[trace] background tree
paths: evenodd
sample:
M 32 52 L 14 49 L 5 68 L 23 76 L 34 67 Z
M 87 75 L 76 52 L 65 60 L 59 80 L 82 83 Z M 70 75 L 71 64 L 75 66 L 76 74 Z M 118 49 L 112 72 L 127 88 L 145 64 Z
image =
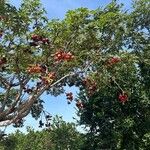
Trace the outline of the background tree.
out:
M 1 140 L 0 145 L 1 150 L 5 150 L 9 149 L 16 150 L 36 150 L 34 149 L 41 150 L 63 150 L 67 149 L 74 150 L 78 150 L 81 148 L 83 140 L 82 136 L 76 129 L 76 127 L 74 123 L 68 123 L 64 121 L 63 121 L 61 117 L 55 116 L 57 117 L 54 117 L 50 128 L 46 130 L 39 131 L 35 131 L 29 127 L 27 129 L 27 133 L 25 134 L 18 131 L 20 130 L 17 131 L 13 134 L 9 134 L 8 137 L 4 138 Z

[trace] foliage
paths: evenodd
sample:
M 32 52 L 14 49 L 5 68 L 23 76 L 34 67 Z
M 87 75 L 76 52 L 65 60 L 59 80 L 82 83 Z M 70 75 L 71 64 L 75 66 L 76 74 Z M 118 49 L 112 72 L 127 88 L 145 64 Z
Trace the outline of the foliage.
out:
M 82 135 L 76 130 L 75 125 L 74 123 L 68 123 L 64 121 L 63 121 L 61 117 L 56 116 L 53 120 L 50 128 L 46 130 L 39 131 L 35 131 L 29 127 L 27 129 L 27 133 L 25 134 L 18 131 L 20 130 L 17 131 L 13 134 L 8 135 L 8 137 L 4 138 L 0 143 L 0 149 L 3 150 L 11 149 L 12 150 L 56 150 L 63 150 L 67 149 L 74 150 L 78 150 L 82 146 L 83 138 L 82 140 Z
M 115 23 L 112 27 L 113 22 L 118 21 L 118 17 L 111 20 L 110 19 L 111 23 L 107 23 L 113 33 L 114 37 L 112 40 L 116 46 L 112 51 L 104 51 L 105 57 L 108 54 L 116 56 L 110 59 L 109 59 L 105 65 L 99 62 L 99 65 L 95 62 L 92 67 L 96 69 L 96 74 L 90 74 L 89 78 L 86 78 L 81 87 L 81 91 L 79 93 L 79 98 L 84 106 L 81 110 L 80 108 L 78 113 L 80 117 L 80 124 L 85 125 L 88 129 L 87 138 L 83 149 L 91 149 L 95 150 L 104 149 L 148 149 L 149 145 L 150 125 L 149 127 L 150 121 L 150 94 L 150 80 L 149 76 L 150 70 L 149 71 L 150 65 L 149 34 L 150 36 L 149 19 L 150 12 L 148 8 L 150 5 L 149 1 L 143 0 L 135 1 L 133 7 L 133 11 L 129 13 L 119 13 L 121 18 L 125 20 L 124 21 L 121 32 L 115 33 L 115 28 L 119 29 L 119 25 Z M 112 9 L 115 16 L 116 16 L 121 8 L 113 3 L 108 5 L 106 9 L 112 15 Z M 94 93 L 90 91 L 92 84 L 93 80 L 97 83 L 97 88 Z M 102 12 L 97 15 L 97 20 L 101 21 L 104 12 Z M 123 39 L 120 38 L 118 43 L 115 39 L 119 33 Z M 107 17 L 106 13 L 105 19 L 108 21 L 109 15 Z M 110 32 L 108 32 L 107 36 L 111 36 Z M 104 28 L 105 24 L 100 25 Z M 110 31 L 107 27 L 106 31 Z
M 123 11 L 122 5 L 117 4 L 117 0 L 114 0 L 104 8 L 99 8 L 95 10 L 89 10 L 86 8 L 80 8 L 68 11 L 63 20 L 53 20 L 49 21 L 45 16 L 45 12 L 38 0 L 34 0 L 24 1 L 20 8 L 18 9 L 6 3 L 1 5 L 0 28 L 1 32 L 0 51 L 0 110 L 0 126 L 14 124 L 18 126 L 23 124 L 23 118 L 31 113 L 33 117 L 37 119 L 43 111 L 42 101 L 40 97 L 44 92 L 56 96 L 64 92 L 64 86 L 77 86 L 80 90 L 78 97 L 74 97 L 72 92 L 66 93 L 66 98 L 69 105 L 75 99 L 78 110 L 78 114 L 80 117 L 80 123 L 89 128 L 85 145 L 83 149 L 140 149 L 147 149 L 148 145 L 150 128 L 149 129 L 150 103 L 149 101 L 150 97 L 150 64 L 149 37 L 150 31 L 149 27 L 150 21 L 149 0 L 135 0 L 131 12 Z M 56 134 L 53 139 L 57 138 Z

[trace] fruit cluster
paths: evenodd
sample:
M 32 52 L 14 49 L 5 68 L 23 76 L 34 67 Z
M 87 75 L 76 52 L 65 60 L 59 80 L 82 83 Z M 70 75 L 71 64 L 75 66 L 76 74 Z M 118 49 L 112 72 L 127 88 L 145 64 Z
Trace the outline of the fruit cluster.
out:
M 27 72 L 30 74 L 40 74 L 39 78 L 40 78 L 42 82 L 38 82 L 37 86 L 40 86 L 43 82 L 43 84 L 47 84 L 52 83 L 56 76 L 55 72 L 47 72 L 47 67 L 43 65 L 37 65 L 39 64 L 35 65 L 32 65 L 27 68 Z
M 73 59 L 74 57 L 72 53 L 70 52 L 65 52 L 62 50 L 57 51 L 54 55 L 54 60 L 58 62 L 61 61 L 69 61 Z
M 50 72 L 44 76 L 40 76 L 40 78 L 44 85 L 45 84 L 49 84 L 53 82 L 56 76 L 55 72 Z
M 84 107 L 83 103 L 79 100 L 76 102 L 76 106 L 80 109 L 83 109 Z
M 107 65 L 110 66 L 111 66 L 121 61 L 121 58 L 117 57 L 112 57 L 107 60 Z
M 50 43 L 49 39 L 36 34 L 33 34 L 31 37 L 31 39 L 34 41 L 30 43 L 30 46 L 38 46 L 39 44 L 40 43 L 45 44 L 49 44 Z
M 118 97 L 119 101 L 124 104 L 128 99 L 128 95 L 127 94 L 123 92 L 124 93 L 120 93 Z
M 97 86 L 96 82 L 91 80 L 92 79 L 86 78 L 82 81 L 83 86 L 85 86 L 88 92 L 89 97 L 90 96 L 93 95 L 96 90 L 97 90 Z
M 73 98 L 73 93 L 71 92 L 67 93 L 66 92 L 67 101 L 68 99 L 68 104 L 70 104 L 72 102 Z
M 27 69 L 27 71 L 29 74 L 33 74 L 44 73 L 46 72 L 46 67 L 38 64 L 34 65 L 30 65 Z

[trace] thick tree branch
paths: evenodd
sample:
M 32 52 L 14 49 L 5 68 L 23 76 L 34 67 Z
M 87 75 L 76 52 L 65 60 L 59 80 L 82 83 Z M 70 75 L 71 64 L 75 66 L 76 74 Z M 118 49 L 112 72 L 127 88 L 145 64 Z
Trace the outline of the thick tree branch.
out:
M 25 117 L 29 114 L 32 107 L 34 103 L 47 89 L 52 87 L 56 85 L 66 78 L 74 75 L 77 74 L 77 73 L 71 72 L 72 73 L 69 73 L 65 75 L 61 78 L 52 84 L 45 85 L 45 86 L 35 90 L 32 95 L 30 95 L 28 99 L 23 103 L 18 106 L 13 113 L 15 114 L 11 115 L 11 118 L 9 119 L 5 116 L 8 116 L 11 112 L 12 114 L 11 109 L 13 109 L 16 105 L 18 101 L 19 101 L 22 94 L 22 89 L 20 86 L 20 91 L 16 98 L 15 102 L 12 105 L 9 109 L 2 114 L 0 115 L 2 119 L 2 121 L 0 121 L 0 126 L 7 126 L 11 124 L 16 122 L 19 119 L 21 119 Z M 28 81 L 27 79 L 26 82 L 24 82 L 25 85 Z M 79 73 L 82 72 L 81 70 L 80 72 L 77 72 Z
M 0 109 L 0 112 L 3 112 L 5 108 L 6 103 L 8 99 L 11 88 L 11 86 L 10 86 L 8 87 L 7 88 L 7 89 L 5 93 L 4 99 L 3 100 L 2 105 Z
M 6 111 L 6 115 L 10 114 L 12 110 L 13 108 L 14 110 L 14 108 L 21 99 L 22 94 L 23 90 L 23 87 L 29 82 L 30 78 L 25 78 L 27 79 L 21 80 L 19 77 L 19 83 L 20 87 L 18 95 L 17 95 L 15 100 L 12 104 L 10 108 Z
M 66 78 L 70 76 L 72 76 L 76 74 L 74 73 L 68 73 L 68 74 L 64 76 L 52 84 L 50 85 L 46 85 L 43 87 L 42 87 L 40 91 L 39 90 L 37 94 L 37 90 L 33 92 L 35 93 L 34 94 L 30 96 L 26 102 L 21 105 L 20 106 L 18 109 L 18 113 L 14 119 L 14 121 L 18 119 L 19 117 L 19 119 L 24 117 L 28 115 L 30 112 L 30 110 L 35 101 L 36 100 L 44 93 L 47 88 L 50 88 L 54 86 Z

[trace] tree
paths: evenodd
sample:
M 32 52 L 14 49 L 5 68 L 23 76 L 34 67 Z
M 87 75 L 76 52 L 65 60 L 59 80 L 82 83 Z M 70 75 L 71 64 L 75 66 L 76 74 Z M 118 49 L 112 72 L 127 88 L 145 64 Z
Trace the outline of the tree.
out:
M 0 61 L 1 73 L 0 79 L 1 91 L 0 99 L 1 101 L 0 124 L 2 126 L 13 123 L 17 126 L 23 123 L 23 118 L 30 113 L 37 119 L 43 110 L 41 96 L 45 92 L 56 96 L 63 92 L 66 85 L 79 87 L 80 90 L 79 97 L 75 98 L 71 92 L 65 94 L 69 104 L 74 99 L 79 110 L 79 114 L 81 117 L 81 124 L 85 124 L 90 130 L 87 149 L 91 147 L 95 149 L 104 148 L 120 149 L 129 148 L 136 149 L 142 138 L 148 143 L 149 135 L 149 129 L 148 125 L 149 121 L 149 83 L 149 18 L 149 0 L 136 1 L 132 12 L 126 12 L 122 11 L 122 5 L 118 5 L 115 0 L 104 8 L 100 8 L 92 11 L 86 8 L 82 8 L 68 11 L 64 20 L 55 20 L 49 21 L 44 16 L 44 11 L 41 7 L 39 1 L 28 0 L 30 1 L 24 1 L 19 10 L 8 4 L 1 5 L 2 14 L 0 18 L 2 26 L 1 37 L 1 57 Z M 91 141 L 95 141 L 93 144 Z
M 95 72 L 93 66 L 99 59 L 103 59 L 104 62 L 109 56 L 104 57 L 102 50 L 105 51 L 116 49 L 116 41 L 119 41 L 121 49 L 122 36 L 119 31 L 123 28 L 120 23 L 120 28 L 115 30 L 116 35 L 113 41 L 109 40 L 114 31 L 113 31 L 107 26 L 107 22 L 112 20 L 112 18 L 119 18 L 117 22 L 121 23 L 122 18 L 118 10 L 117 15 L 113 12 L 109 13 L 108 17 L 104 12 L 102 21 L 102 22 L 95 21 L 97 17 L 97 11 L 91 11 L 86 8 L 80 8 L 76 10 L 70 11 L 66 14 L 66 18 L 62 21 L 56 20 L 49 21 L 44 15 L 45 12 L 41 5 L 39 0 L 34 1 L 30 0 L 28 1 L 24 1 L 19 9 L 17 9 L 13 6 L 5 2 L 2 3 L 0 20 L 1 21 L 0 32 L 1 39 L 0 44 L 0 67 L 1 71 L 0 76 L 0 126 L 6 126 L 12 124 L 16 127 L 22 126 L 24 121 L 23 118 L 30 113 L 36 119 L 38 118 L 43 110 L 42 101 L 40 97 L 44 92 L 56 96 L 64 92 L 64 86 L 68 85 L 80 86 L 85 77 L 91 72 L 91 73 Z M 74 98 L 71 92 L 65 94 L 69 104 Z M 106 25 L 109 30 L 103 29 L 102 25 Z M 76 104 L 81 107 L 80 101 L 77 100 Z M 99 34 L 99 29 L 103 35 Z M 107 46 L 108 42 L 111 46 Z M 107 8 L 105 12 L 108 12 Z M 110 31 L 110 34 L 106 33 Z
M 51 140 L 54 145 L 54 149 L 58 149 L 63 150 L 65 149 L 76 150 L 80 149 L 83 143 L 84 139 L 83 135 L 77 131 L 76 126 L 74 123 L 68 123 L 62 120 L 62 117 L 60 117 L 56 116 L 53 120 L 53 124 L 51 125 L 50 132 L 52 132 L 51 135 Z
M 64 24 L 69 20 L 60 22 L 54 20 L 50 21 L 44 16 L 45 10 L 42 8 L 39 0 L 30 0 L 28 1 L 23 1 L 20 8 L 18 9 L 11 5 L 5 2 L 0 6 L 1 15 L 0 18 L 0 85 L 0 126 L 6 126 L 12 124 L 16 127 L 22 126 L 24 121 L 23 118 L 31 113 L 33 117 L 37 119 L 40 115 L 43 110 L 42 101 L 40 97 L 44 92 L 56 96 L 64 92 L 64 88 L 65 84 L 70 84 L 72 79 L 77 79 L 79 75 L 84 72 L 86 67 L 80 65 L 84 65 L 83 61 L 78 55 L 78 50 L 74 51 L 75 47 L 72 49 L 73 44 L 71 44 L 72 40 L 76 34 L 71 32 L 76 32 L 71 29 L 64 31 L 68 27 Z M 70 27 L 74 25 L 70 25 Z M 73 98 L 69 99 L 69 101 Z
M 1 150 L 5 149 L 5 150 L 9 149 L 16 150 L 28 150 L 26 149 L 32 150 L 36 150 L 34 149 L 41 150 L 50 150 L 48 149 L 55 150 L 65 150 L 63 149 L 78 150 L 82 145 L 83 139 L 81 134 L 76 130 L 76 127 L 74 123 L 68 123 L 64 121 L 63 121 L 61 117 L 55 116 L 57 117 L 54 117 L 52 122 L 51 124 L 51 128 L 45 130 L 45 129 L 41 131 L 35 131 L 29 127 L 27 129 L 27 133 L 25 134 L 18 131 L 17 130 L 14 134 L 10 134 L 0 142 L 0 146 Z
M 116 3 L 112 3 L 103 10 L 100 10 L 96 17 L 96 21 L 101 23 L 102 29 L 106 30 L 108 34 L 101 33 L 99 29 L 100 34 L 105 35 L 110 37 L 110 29 L 112 32 L 112 43 L 114 40 L 116 47 L 111 50 L 104 51 L 104 56 L 110 55 L 109 59 L 102 59 L 102 55 L 100 56 L 99 65 L 97 63 L 93 64 L 93 68 L 97 71 L 96 74 L 89 75 L 82 84 L 79 94 L 79 98 L 84 107 L 79 109 L 78 113 L 80 117 L 80 124 L 85 125 L 88 129 L 85 145 L 83 149 L 89 150 L 110 149 L 149 149 L 150 131 L 150 100 L 150 80 L 149 76 L 150 70 L 149 36 L 150 34 L 149 21 L 150 9 L 149 11 L 150 3 L 146 0 L 137 0 L 133 5 L 133 10 L 129 13 L 120 13 L 121 8 Z M 122 40 L 115 40 L 118 34 L 122 36 Z M 114 13 L 115 18 L 107 19 Z M 119 25 L 123 25 L 121 31 Z M 118 33 L 115 33 L 115 30 L 120 30 Z M 116 23 L 117 21 L 121 21 L 120 24 Z M 94 86 L 96 81 L 97 88 Z M 118 11 L 121 18 L 118 17 Z M 104 20 L 108 23 L 104 24 Z

